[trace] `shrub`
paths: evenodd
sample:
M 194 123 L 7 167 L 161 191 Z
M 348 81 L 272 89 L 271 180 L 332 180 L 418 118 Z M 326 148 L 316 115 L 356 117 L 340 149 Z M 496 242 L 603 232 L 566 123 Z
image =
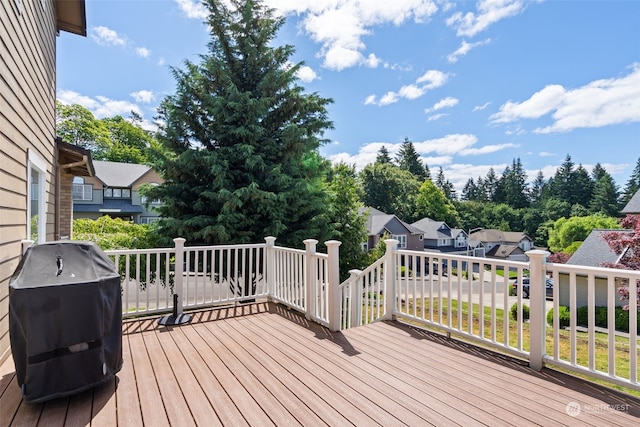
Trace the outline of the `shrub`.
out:
M 568 307 L 564 306 L 559 306 L 559 323 L 560 323 L 559 327 L 562 328 L 568 327 L 570 324 L 570 312 Z M 547 323 L 553 327 L 553 321 L 554 311 L 552 308 L 547 314 Z
M 510 310 L 511 316 L 512 319 L 517 321 L 518 319 L 518 304 L 514 303 L 511 308 Z M 522 305 L 523 320 L 529 320 L 530 316 L 530 309 L 528 305 Z

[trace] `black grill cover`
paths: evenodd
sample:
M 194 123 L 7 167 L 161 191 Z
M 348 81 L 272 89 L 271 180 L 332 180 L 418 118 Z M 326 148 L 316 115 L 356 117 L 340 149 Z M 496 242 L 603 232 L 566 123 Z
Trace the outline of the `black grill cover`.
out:
M 33 246 L 29 248 L 9 282 L 9 332 L 18 383 L 22 387 L 23 397 L 28 402 L 38 402 L 79 392 L 105 382 L 114 376 L 122 367 L 122 324 L 120 279 L 113 263 L 99 247 L 90 242 L 58 241 Z

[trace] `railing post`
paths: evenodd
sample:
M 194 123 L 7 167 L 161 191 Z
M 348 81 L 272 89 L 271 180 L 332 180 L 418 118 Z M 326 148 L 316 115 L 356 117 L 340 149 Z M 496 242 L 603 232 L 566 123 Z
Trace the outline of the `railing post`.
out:
M 384 318 L 388 320 L 395 320 L 395 313 L 397 309 L 397 285 L 396 280 L 397 276 L 396 271 L 396 253 L 398 249 L 399 240 L 393 239 L 388 239 L 384 241 L 386 245 L 386 249 L 384 265 L 384 270 L 385 286 L 384 290 L 386 301 L 386 313 Z
M 188 323 L 191 319 L 191 315 L 187 314 L 183 314 L 183 290 L 184 260 L 184 245 L 187 239 L 181 238 L 173 238 L 175 255 L 174 274 L 173 313 L 162 317 L 158 319 L 158 324 L 165 326 L 178 326 Z
M 306 254 L 305 259 L 305 288 L 304 286 L 305 294 L 305 311 L 306 319 L 309 320 L 316 315 L 317 274 L 316 247 L 318 240 L 312 239 L 307 239 L 303 241 L 305 245 Z
M 265 237 L 266 245 L 265 254 L 266 260 L 265 264 L 266 268 L 265 275 L 267 288 L 267 292 L 269 301 L 272 299 L 275 293 L 275 279 L 276 273 L 275 250 L 274 252 L 276 237 L 270 236 Z
M 350 316 L 349 323 L 349 327 L 362 326 L 362 308 L 363 300 L 362 295 L 363 291 L 359 285 L 358 277 L 363 271 L 355 269 L 349 271 L 350 275 L 349 282 L 349 296 L 350 300 L 349 309 L 350 307 L 349 316 Z
M 530 331 L 530 357 L 529 364 L 531 368 L 540 371 L 543 367 L 543 358 L 546 352 L 546 315 L 545 311 L 546 303 L 546 279 L 545 270 L 546 258 L 551 254 L 547 251 L 541 250 L 532 250 L 525 252 L 530 261 L 529 271 L 530 273 L 530 316 L 529 321 Z
M 339 265 L 339 248 L 341 241 L 332 240 L 325 242 L 327 248 L 328 260 L 328 281 L 329 307 L 329 328 L 333 331 L 340 331 L 341 309 L 341 293 L 339 288 L 340 284 Z

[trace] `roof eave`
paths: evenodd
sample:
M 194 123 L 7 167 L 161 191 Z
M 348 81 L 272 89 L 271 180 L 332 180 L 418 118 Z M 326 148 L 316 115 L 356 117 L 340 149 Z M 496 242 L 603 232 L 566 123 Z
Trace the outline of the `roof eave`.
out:
M 85 0 L 55 0 L 57 28 L 58 31 L 64 31 L 83 36 L 87 35 Z

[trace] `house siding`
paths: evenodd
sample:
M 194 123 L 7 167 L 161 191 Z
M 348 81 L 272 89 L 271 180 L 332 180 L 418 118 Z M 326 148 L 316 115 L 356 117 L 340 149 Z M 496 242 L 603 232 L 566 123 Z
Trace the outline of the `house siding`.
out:
M 8 356 L 10 346 L 8 330 L 8 282 L 20 259 L 22 250 L 21 241 L 27 238 L 28 161 L 30 153 L 43 160 L 46 167 L 45 176 L 45 190 L 46 240 L 53 240 L 55 229 L 55 84 L 56 20 L 53 0 L 42 1 L 28 1 L 2 0 L 0 4 L 0 361 Z

